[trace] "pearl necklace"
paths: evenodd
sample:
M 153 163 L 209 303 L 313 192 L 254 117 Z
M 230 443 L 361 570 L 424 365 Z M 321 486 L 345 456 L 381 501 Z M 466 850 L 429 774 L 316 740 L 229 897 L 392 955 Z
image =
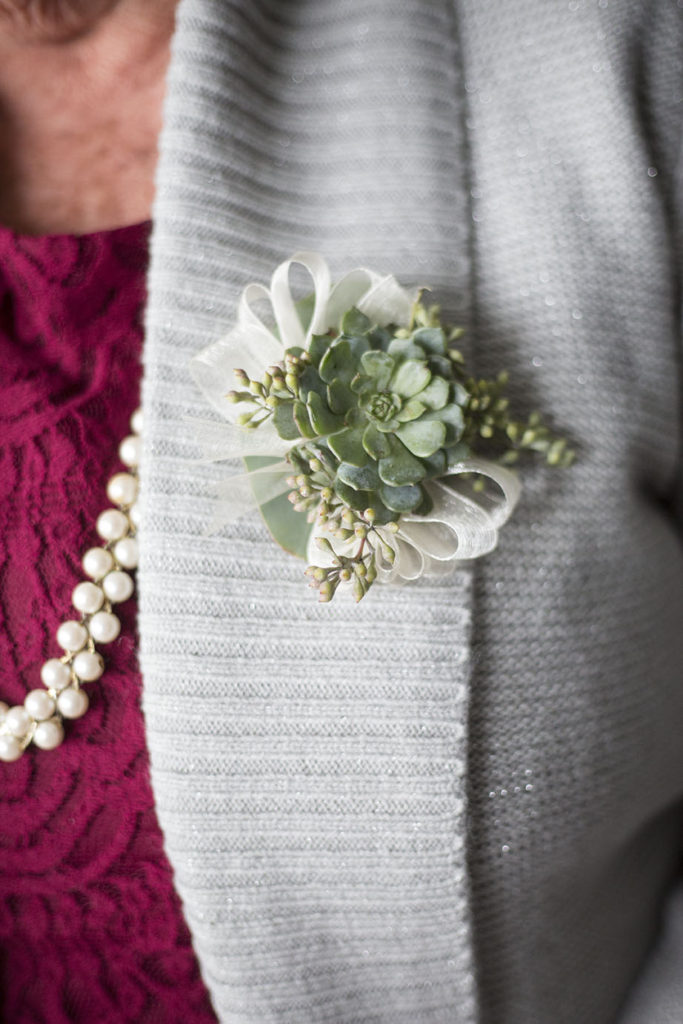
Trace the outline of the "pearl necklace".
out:
M 112 605 L 127 601 L 134 592 L 133 579 L 126 570 L 135 570 L 138 560 L 138 546 L 136 535 L 138 520 L 137 498 L 142 418 L 140 409 L 131 416 L 130 426 L 133 433 L 124 439 L 119 448 L 119 455 L 128 471 L 116 473 L 107 483 L 107 496 L 115 507 L 102 512 L 96 521 L 96 530 L 103 543 L 86 551 L 82 560 L 83 568 L 89 579 L 78 584 L 72 594 L 72 604 L 81 615 L 80 620 L 67 620 L 57 628 L 56 641 L 65 653 L 59 658 L 51 658 L 43 664 L 40 675 L 45 688 L 30 690 L 22 705 L 10 707 L 0 700 L 0 761 L 12 762 L 18 759 L 32 741 L 36 747 L 47 750 L 57 748 L 64 739 L 63 719 L 79 719 L 88 709 L 89 699 L 81 684 L 97 681 L 104 673 L 104 661 L 96 646 L 113 642 L 120 633 L 120 620 L 112 611 Z

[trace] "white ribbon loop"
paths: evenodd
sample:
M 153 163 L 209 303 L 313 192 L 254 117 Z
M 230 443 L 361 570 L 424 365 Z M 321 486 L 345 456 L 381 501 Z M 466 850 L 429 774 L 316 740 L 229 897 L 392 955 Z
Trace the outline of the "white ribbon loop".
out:
M 294 347 L 307 348 L 314 333 L 324 333 L 330 325 L 325 323 L 331 282 L 329 269 L 324 259 L 317 253 L 302 252 L 297 254 L 276 269 L 271 279 L 270 298 L 279 333 L 285 348 Z M 304 330 L 291 291 L 289 278 L 291 268 L 295 263 L 303 266 L 311 276 L 313 283 L 314 308 L 310 322 Z
M 460 493 L 447 484 L 448 477 L 429 481 L 425 486 L 433 502 L 432 511 L 423 516 L 402 516 L 397 534 L 379 527 L 382 538 L 394 551 L 394 562 L 391 566 L 380 554 L 378 576 L 384 582 L 404 582 L 415 579 L 416 551 L 422 558 L 422 566 L 418 575 L 440 575 L 453 571 L 459 562 L 476 558 L 489 553 L 497 546 L 499 530 L 510 517 L 519 498 L 521 487 L 516 475 L 498 464 L 485 460 L 474 458 L 458 463 L 451 471 L 452 475 L 475 474 L 493 481 L 499 487 L 500 495 Z
M 375 280 L 367 294 L 356 303 L 359 309 L 364 313 L 374 322 L 382 326 L 392 323 L 397 324 L 406 324 L 410 323 L 412 308 L 418 296 L 418 288 L 411 293 L 407 292 L 398 283 L 394 277 L 389 275 Z

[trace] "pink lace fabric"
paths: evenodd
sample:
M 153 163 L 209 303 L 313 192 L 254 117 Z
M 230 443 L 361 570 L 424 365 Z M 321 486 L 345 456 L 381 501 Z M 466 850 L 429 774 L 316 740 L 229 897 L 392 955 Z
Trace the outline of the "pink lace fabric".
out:
M 0 765 L 0 1020 L 20 1024 L 124 1024 L 210 1024 L 216 1020 L 198 970 L 155 816 L 140 703 L 141 681 L 137 666 L 134 600 L 121 606 L 122 631 L 118 640 L 104 649 L 108 669 L 100 682 L 87 686 L 91 705 L 85 717 L 67 725 L 67 739 L 59 749 L 49 752 L 30 747 L 18 762 Z M 44 659 L 61 654 L 53 637 L 60 622 L 75 615 L 69 596 L 82 577 L 81 554 L 98 541 L 93 527 L 98 513 L 107 506 L 106 481 L 120 467 L 117 450 L 139 398 L 141 327 L 149 225 L 142 225 L 81 237 L 22 237 L 0 227 L 0 700 L 22 704 L 27 690 L 41 686 L 39 672 Z

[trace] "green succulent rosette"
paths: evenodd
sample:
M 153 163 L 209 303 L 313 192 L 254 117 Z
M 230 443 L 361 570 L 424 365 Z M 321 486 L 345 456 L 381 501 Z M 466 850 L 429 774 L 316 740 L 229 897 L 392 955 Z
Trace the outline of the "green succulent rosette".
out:
M 273 537 L 284 549 L 311 562 L 306 571 L 321 600 L 328 601 L 345 582 L 359 601 L 375 582 L 406 582 L 422 575 L 449 572 L 462 560 L 477 557 L 495 548 L 499 530 L 513 510 L 520 491 L 518 476 L 508 468 L 524 449 L 541 453 L 551 465 L 568 466 L 574 457 L 565 440 L 554 436 L 535 413 L 522 422 L 509 416 L 505 373 L 492 380 L 477 380 L 468 374 L 458 344 L 461 330 L 441 324 L 437 307 L 426 308 L 420 291 L 407 292 L 392 277 L 357 268 L 332 287 L 328 267 L 317 253 L 299 254 L 276 269 L 269 288 L 250 284 L 242 295 L 236 328 L 193 361 L 193 377 L 227 422 L 218 434 L 222 457 L 240 455 L 246 471 L 230 477 L 222 487 L 227 518 L 236 518 L 255 500 Z M 314 290 L 306 300 L 296 303 L 289 284 L 290 269 L 299 262 L 311 276 Z M 254 312 L 254 302 L 265 297 L 272 305 L 273 321 L 267 324 Z

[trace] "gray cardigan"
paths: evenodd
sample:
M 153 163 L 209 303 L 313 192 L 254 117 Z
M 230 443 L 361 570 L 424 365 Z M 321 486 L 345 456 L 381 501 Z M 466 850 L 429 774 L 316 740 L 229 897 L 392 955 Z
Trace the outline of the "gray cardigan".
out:
M 202 970 L 220 1020 L 229 1024 L 401 1024 L 614 1024 L 681 1024 L 683 993 L 668 939 L 628 1011 L 625 1000 L 657 939 L 664 903 L 680 865 L 683 774 L 683 553 L 675 490 L 680 486 L 679 197 L 681 7 L 673 0 L 520 0 L 493 4 L 465 0 L 183 0 L 179 9 L 162 138 L 150 275 L 144 386 L 143 553 L 139 579 L 144 708 L 158 814 Z M 320 607 L 301 581 L 302 565 L 274 547 L 256 513 L 210 537 L 206 533 L 219 467 L 200 463 L 189 417 L 207 417 L 207 407 L 188 376 L 188 359 L 231 326 L 239 291 L 301 247 L 321 250 L 337 275 L 360 263 L 433 288 L 449 319 L 467 325 L 468 354 L 482 373 L 508 368 L 519 410 L 538 407 L 579 445 L 580 459 L 570 471 L 525 470 L 522 501 L 493 555 L 443 581 L 374 590 L 360 606 L 341 600 Z

